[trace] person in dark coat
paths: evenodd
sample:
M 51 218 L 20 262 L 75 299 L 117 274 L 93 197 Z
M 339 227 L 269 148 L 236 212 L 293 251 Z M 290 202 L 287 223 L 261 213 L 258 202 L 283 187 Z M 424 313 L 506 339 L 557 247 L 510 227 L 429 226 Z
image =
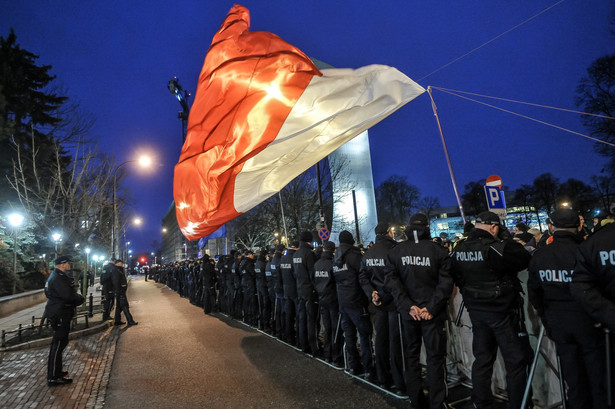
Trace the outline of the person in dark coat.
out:
M 262 248 L 259 252 L 255 266 L 255 273 L 257 293 L 258 324 L 259 329 L 269 332 L 271 327 L 270 322 L 271 311 L 266 275 L 266 269 L 268 252 L 266 248 Z
M 305 231 L 301 233 L 299 247 L 293 256 L 293 272 L 297 285 L 297 334 L 299 346 L 304 352 L 316 356 L 320 356 L 320 351 L 317 338 L 317 329 L 318 307 L 316 303 L 316 295 L 313 284 L 314 268 L 316 257 L 311 244 L 313 237 L 309 231 Z
M 588 315 L 570 293 L 570 286 L 574 273 L 577 246 L 584 240 L 578 233 L 579 218 L 577 213 L 571 209 L 559 209 L 550 214 L 553 237 L 552 243 L 537 250 L 533 255 L 528 268 L 528 297 L 541 319 L 549 338 L 554 341 L 558 355 L 561 361 L 562 374 L 568 387 L 566 408 L 606 408 L 607 399 L 605 377 L 606 369 L 602 329 L 595 326 L 595 320 Z
M 202 302 L 204 313 L 208 314 L 215 310 L 217 303 L 216 298 L 216 290 L 215 288 L 217 280 L 214 261 L 208 254 L 204 254 L 200 264 L 202 288 Z
M 129 326 L 137 325 L 139 323 L 134 320 L 129 309 L 129 305 L 126 294 L 127 290 L 127 282 L 124 270 L 124 265 L 123 261 L 119 259 L 115 261 L 115 267 L 113 271 L 112 279 L 116 297 L 116 305 L 114 325 L 122 325 L 126 323 L 121 320 L 121 313 L 123 312 Z
M 446 369 L 447 338 L 446 333 L 447 304 L 453 290 L 453 281 L 450 271 L 448 250 L 431 239 L 428 219 L 426 215 L 419 213 L 412 216 L 405 232 L 408 239 L 389 251 L 385 271 L 385 284 L 394 296 L 397 309 L 401 315 L 406 344 L 404 349 L 406 385 L 413 407 L 420 408 L 442 409 L 447 407 L 445 401 L 447 396 Z M 429 395 L 428 402 L 423 392 L 420 361 L 421 344 L 425 346 L 427 370 L 425 381 Z
M 501 240 L 498 235 L 507 233 L 501 225 L 498 215 L 492 212 L 484 211 L 477 216 L 475 229 L 469 233 L 467 239 L 459 241 L 451 254 L 451 273 L 460 290 L 471 320 L 473 336 L 472 347 L 475 360 L 472 366 L 472 401 L 477 408 L 492 407 L 494 400 L 492 392 L 492 379 L 493 367 L 499 347 L 505 364 L 508 396 L 511 408 L 520 408 L 525 390 L 529 365 L 533 355 L 522 318 L 523 301 L 518 273 L 529 265 L 530 255 L 521 244 L 510 238 Z
M 322 255 L 316 262 L 314 266 L 314 288 L 318 295 L 318 301 L 322 322 L 323 349 L 325 360 L 330 363 L 339 368 L 343 367 L 342 351 L 343 339 L 343 335 L 341 327 L 341 317 L 339 314 L 339 305 L 337 295 L 335 280 L 333 274 L 333 254 L 335 250 L 335 245 L 331 240 L 324 243 Z
M 115 298 L 112 279 L 115 260 L 109 260 L 103 267 L 100 279 L 102 286 L 103 314 L 102 319 L 107 320 L 111 319 L 111 311 L 113 310 Z
M 393 390 L 401 395 L 405 395 L 406 389 L 403 372 L 400 329 L 398 315 L 393 296 L 390 291 L 385 285 L 385 261 L 390 250 L 395 247 L 397 243 L 393 238 L 393 232 L 388 223 L 382 222 L 375 227 L 376 243 L 371 246 L 363 256 L 359 277 L 360 283 L 365 293 L 375 306 L 375 362 L 376 372 L 379 384 L 386 388 Z
M 72 383 L 72 379 L 67 377 L 68 372 L 63 369 L 62 355 L 64 350 L 68 344 L 68 338 L 71 320 L 75 314 L 75 309 L 84 302 L 84 297 L 76 291 L 71 272 L 71 259 L 66 256 L 60 256 L 54 260 L 55 268 L 47 280 L 45 287 L 45 293 L 48 301 L 45 307 L 43 318 L 48 319 L 51 325 L 53 332 L 48 361 L 47 381 L 49 386 L 55 386 L 68 384 Z
M 282 256 L 286 248 L 283 244 L 277 244 L 275 248 L 275 252 L 270 264 L 270 268 L 275 296 L 273 312 L 273 318 L 276 326 L 273 328 L 274 334 L 277 338 L 284 340 L 286 332 L 286 311 L 285 309 L 282 273 L 280 267 Z
M 251 250 L 247 250 L 240 266 L 241 284 L 243 295 L 243 322 L 251 326 L 255 326 L 257 317 L 257 299 L 256 278 L 255 265 L 256 261 L 254 252 Z
M 299 241 L 293 241 L 280 260 L 279 269 L 283 285 L 284 300 L 285 328 L 284 341 L 292 345 L 296 345 L 296 331 L 295 327 L 297 307 L 297 286 L 293 271 L 293 256 L 299 245 Z
M 343 230 L 339 235 L 340 244 L 334 255 L 333 264 L 333 270 L 342 320 L 342 326 L 344 333 L 348 363 L 351 375 L 363 375 L 370 382 L 376 382 L 376 376 L 373 372 L 373 363 L 371 337 L 373 331 L 369 312 L 367 308 L 369 301 L 360 286 L 359 277 L 362 255 L 361 251 L 354 245 L 354 239 L 349 231 Z M 361 354 L 357 351 L 357 331 L 359 335 Z

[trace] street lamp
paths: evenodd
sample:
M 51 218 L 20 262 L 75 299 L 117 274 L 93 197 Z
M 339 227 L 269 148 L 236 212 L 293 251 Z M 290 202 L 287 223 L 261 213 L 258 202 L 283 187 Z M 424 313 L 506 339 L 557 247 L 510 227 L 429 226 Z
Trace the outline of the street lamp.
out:
M 87 246 L 84 250 L 86 254 L 86 266 L 84 276 L 84 284 L 88 273 L 89 259 L 89 255 L 91 251 L 92 250 L 88 247 Z M 93 272 L 93 279 L 95 279 L 95 272 Z M 85 283 L 84 286 L 85 288 Z M 85 297 L 85 294 L 84 295 Z
M 145 167 L 149 167 L 152 163 L 151 159 L 147 156 L 142 156 L 138 159 L 135 159 L 126 161 L 118 165 L 113 172 L 113 198 L 112 202 L 113 210 L 113 216 L 111 236 L 112 258 L 115 259 L 116 255 L 116 246 L 117 236 L 116 232 L 117 226 L 117 187 L 117 171 L 125 164 L 133 162 L 137 162 L 140 166 Z
M 18 213 L 13 213 L 8 216 L 9 223 L 13 226 L 14 234 L 14 247 L 13 251 L 14 255 L 13 260 L 13 268 L 14 276 L 12 294 L 15 294 L 16 290 L 16 285 L 18 276 L 17 275 L 17 231 L 19 227 L 20 227 L 24 220 L 24 216 Z
M 58 242 L 60 242 L 62 237 L 62 235 L 61 234 L 56 232 L 57 233 L 52 234 L 52 237 L 55 243 L 55 258 L 59 257 L 58 256 L 57 252 L 58 250 Z

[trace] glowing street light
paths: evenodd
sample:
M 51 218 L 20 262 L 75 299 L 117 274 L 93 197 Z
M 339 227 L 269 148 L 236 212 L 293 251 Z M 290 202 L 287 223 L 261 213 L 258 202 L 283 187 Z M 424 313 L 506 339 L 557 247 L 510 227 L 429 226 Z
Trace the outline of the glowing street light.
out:
M 14 255 L 13 260 L 13 268 L 14 278 L 13 283 L 12 294 L 15 294 L 16 290 L 16 285 L 18 276 L 17 275 L 17 230 L 22 224 L 24 220 L 24 216 L 18 213 L 13 213 L 8 216 L 9 223 L 13 226 L 14 234 L 14 246 L 13 251 Z
M 59 233 L 57 232 L 52 234 L 52 237 L 54 241 L 55 245 L 55 258 L 57 258 L 58 244 L 61 240 L 62 239 L 62 235 Z
M 124 165 L 128 163 L 137 162 L 140 166 L 144 167 L 148 167 L 153 163 L 150 157 L 144 155 L 137 159 L 129 160 L 122 163 L 117 166 L 113 172 L 113 198 L 112 202 L 113 208 L 113 219 L 111 236 L 112 258 L 115 259 L 117 251 L 117 229 L 117 197 L 117 171 Z

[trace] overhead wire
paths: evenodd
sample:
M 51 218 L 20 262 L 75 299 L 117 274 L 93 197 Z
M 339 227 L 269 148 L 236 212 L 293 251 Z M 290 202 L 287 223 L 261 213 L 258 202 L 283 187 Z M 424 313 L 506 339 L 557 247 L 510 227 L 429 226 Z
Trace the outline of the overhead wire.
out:
M 478 50 L 521 26 L 534 19 L 565 1 L 566 0 L 560 0 L 555 3 L 529 18 L 495 37 L 488 41 L 478 46 L 461 56 L 453 60 L 448 63 L 443 65 L 430 73 L 417 80 L 417 82 L 421 81 L 426 78 L 453 64 Z
M 604 144 L 615 147 L 615 143 L 613 143 L 606 141 L 587 135 L 544 121 L 506 109 L 459 94 L 462 93 L 479 96 L 478 95 L 488 98 L 504 100 L 506 101 L 507 99 L 471 93 L 470 92 L 456 91 L 438 87 L 430 86 L 430 88 L 467 100 L 495 109 L 517 116 L 548 126 L 570 133 Z M 538 106 L 546 108 L 569 112 L 573 112 L 587 115 L 591 115 L 609 119 L 615 119 L 615 118 L 607 116 L 587 113 L 583 112 L 560 108 L 512 100 L 507 101 L 533 106 Z

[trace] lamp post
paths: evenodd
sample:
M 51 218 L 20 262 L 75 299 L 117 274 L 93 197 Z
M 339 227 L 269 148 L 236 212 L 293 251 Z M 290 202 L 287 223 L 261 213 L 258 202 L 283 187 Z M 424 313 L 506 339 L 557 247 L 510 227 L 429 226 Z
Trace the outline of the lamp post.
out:
M 55 243 L 55 258 L 59 257 L 58 256 L 57 252 L 58 250 L 58 242 L 60 242 L 62 237 L 63 236 L 59 233 L 55 233 L 51 235 Z
M 88 247 L 87 246 L 84 250 L 86 254 L 86 266 L 84 276 L 84 283 L 88 274 L 89 259 L 89 255 L 91 251 L 92 250 Z M 95 278 L 95 272 L 93 272 L 93 281 Z M 85 290 L 83 296 L 85 297 Z M 85 288 L 85 284 L 84 284 L 84 288 Z
M 13 283 L 12 294 L 15 294 L 16 290 L 16 285 L 18 276 L 17 275 L 17 231 L 23 222 L 24 216 L 18 213 L 13 213 L 8 216 L 9 223 L 13 226 L 14 234 L 14 247 L 13 251 L 14 255 L 13 260 L 13 268 L 14 278 Z
M 113 172 L 113 197 L 112 202 L 113 212 L 113 216 L 111 236 L 112 258 L 115 259 L 116 257 L 117 244 L 116 246 L 117 236 L 116 232 L 117 226 L 117 192 L 116 188 L 117 184 L 117 171 L 124 165 L 128 163 L 137 162 L 143 167 L 147 167 L 151 165 L 151 159 L 147 156 L 143 156 L 136 160 L 129 160 L 119 164 Z

